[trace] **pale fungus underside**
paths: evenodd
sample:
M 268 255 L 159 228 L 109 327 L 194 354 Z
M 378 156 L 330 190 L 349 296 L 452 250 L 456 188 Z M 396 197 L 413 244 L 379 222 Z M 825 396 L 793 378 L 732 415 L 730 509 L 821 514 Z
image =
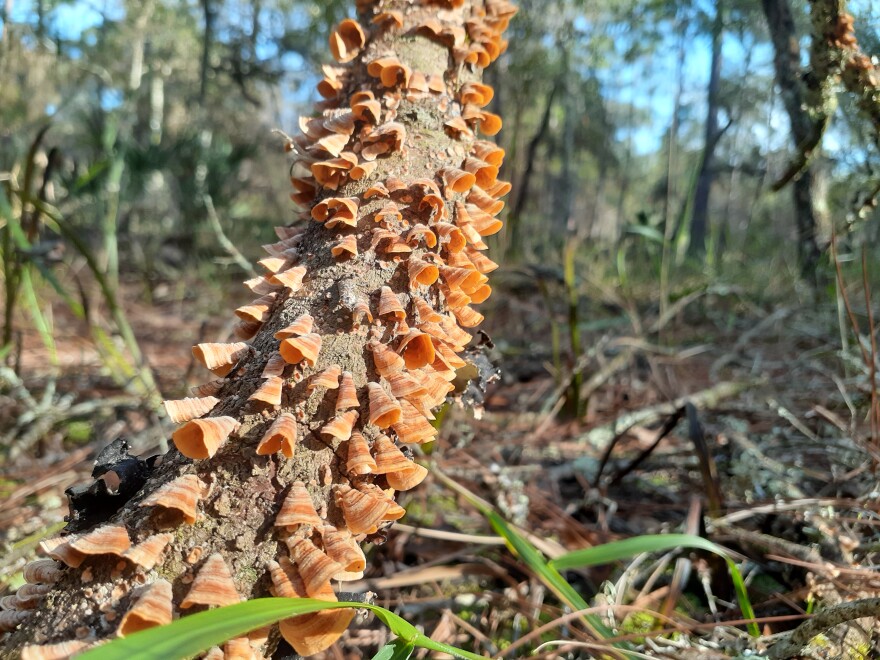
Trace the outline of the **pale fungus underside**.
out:
M 496 180 L 504 151 L 478 134 L 493 135 L 502 127 L 499 117 L 485 110 L 494 92 L 480 81 L 481 72 L 506 48 L 501 36 L 515 10 L 506 0 L 357 0 L 359 21 L 345 19 L 330 35 L 330 50 L 340 66 L 325 67 L 316 116 L 300 120 L 302 134 L 288 144 L 295 157 L 290 179 L 305 222 L 277 229 L 278 241 L 264 247 L 268 256 L 259 262 L 266 274 L 244 283 L 258 297 L 237 310 L 236 342 L 198 344 L 192 354 L 218 378 L 193 389 L 193 397 L 164 403 L 170 419 L 180 425 L 172 437 L 179 454 L 169 455 L 141 492 L 103 526 L 41 543 L 47 557 L 25 567 L 26 585 L 2 602 L 0 630 L 7 633 L 4 650 L 22 649 L 25 658 L 61 658 L 105 639 L 162 624 L 187 613 L 268 594 L 336 600 L 333 583 L 362 578 L 366 563 L 360 544 L 405 513 L 394 493 L 416 487 L 427 475 L 399 447 L 435 439 L 432 411 L 447 398 L 464 348 L 482 317 L 473 307 L 491 294 L 487 274 L 497 267 L 485 254 L 483 237 L 496 233 L 509 184 Z M 355 614 L 348 609 L 292 617 L 279 624 L 280 633 L 302 656 L 320 652 L 340 637 Z M 270 652 L 268 631 L 260 630 L 209 652 L 208 657 L 261 657 Z

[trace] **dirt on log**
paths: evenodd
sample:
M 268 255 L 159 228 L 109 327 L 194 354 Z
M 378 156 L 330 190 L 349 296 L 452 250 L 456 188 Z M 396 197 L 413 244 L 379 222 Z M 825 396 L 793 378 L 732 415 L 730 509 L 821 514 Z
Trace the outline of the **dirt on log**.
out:
M 182 426 L 172 435 L 176 447 L 148 470 L 147 483 L 101 524 L 78 525 L 68 534 L 41 544 L 47 558 L 26 567 L 27 590 L 4 600 L 2 657 L 65 658 L 96 643 L 210 607 L 271 594 L 335 599 L 333 583 L 359 577 L 365 565 L 360 545 L 404 513 L 394 494 L 417 485 L 426 474 L 401 447 L 434 439 L 431 411 L 448 396 L 461 353 L 482 316 L 471 307 L 490 295 L 486 274 L 497 266 L 485 256 L 483 237 L 501 229 L 497 216 L 509 185 L 496 179 L 503 151 L 480 136 L 498 132 L 501 120 L 485 110 L 493 91 L 480 83 L 482 70 L 506 48 L 501 34 L 515 10 L 506 0 L 357 1 L 359 20 L 345 20 L 331 33 L 330 49 L 340 66 L 326 67 L 316 116 L 300 120 L 303 134 L 291 140 L 293 197 L 303 210 L 298 223 L 277 229 L 279 241 L 266 247 L 265 275 L 245 283 L 259 297 L 238 311 L 237 342 L 195 346 L 194 355 L 218 377 L 195 390 L 193 399 L 165 402 L 170 417 Z M 279 631 L 301 655 L 319 652 L 334 642 L 350 622 L 352 611 L 338 610 L 287 619 Z M 271 655 L 274 636 L 263 630 L 225 645 L 226 658 Z M 114 475 L 111 464 L 101 478 Z

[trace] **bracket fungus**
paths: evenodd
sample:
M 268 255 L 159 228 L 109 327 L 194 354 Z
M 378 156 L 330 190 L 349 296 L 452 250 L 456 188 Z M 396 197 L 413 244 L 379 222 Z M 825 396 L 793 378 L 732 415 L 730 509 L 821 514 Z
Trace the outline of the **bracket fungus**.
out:
M 505 50 L 502 33 L 515 10 L 507 0 L 357 0 L 358 20 L 346 19 L 330 33 L 330 49 L 339 66 L 325 66 L 316 114 L 299 122 L 302 134 L 290 140 L 292 200 L 300 208 L 297 225 L 276 229 L 278 241 L 264 246 L 268 256 L 258 262 L 266 273 L 244 283 L 256 300 L 235 309 L 234 342 L 198 343 L 192 355 L 214 378 L 191 389 L 195 397 L 164 402 L 168 417 L 179 426 L 172 436 L 176 451 L 153 470 L 142 492 L 126 503 L 109 524 L 41 544 L 47 557 L 24 569 L 31 587 L 4 601 L 12 608 L 0 611 L 0 631 L 14 631 L 1 648 L 25 648 L 25 657 L 59 657 L 59 649 L 77 650 L 97 641 L 165 622 L 173 615 L 271 593 L 336 601 L 333 582 L 361 577 L 367 564 L 361 545 L 369 535 L 405 515 L 395 495 L 422 483 L 428 472 L 401 448 L 434 440 L 433 411 L 450 392 L 472 329 L 483 317 L 474 307 L 491 294 L 487 275 L 498 266 L 486 256 L 485 238 L 501 230 L 502 197 L 511 187 L 497 178 L 505 151 L 483 138 L 500 130 L 502 121 L 486 108 L 494 94 L 481 80 L 482 69 Z M 334 610 L 289 618 L 279 623 L 280 634 L 302 655 L 318 654 L 339 639 L 355 615 L 352 610 Z M 268 654 L 277 636 L 264 633 L 235 639 L 208 655 Z M 39 607 L 39 622 L 21 626 L 33 613 Z

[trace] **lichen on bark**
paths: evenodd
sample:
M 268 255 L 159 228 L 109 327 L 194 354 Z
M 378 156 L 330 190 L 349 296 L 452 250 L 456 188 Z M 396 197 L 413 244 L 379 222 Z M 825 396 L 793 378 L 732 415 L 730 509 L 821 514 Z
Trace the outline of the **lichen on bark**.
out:
M 498 132 L 501 120 L 484 110 L 493 92 L 480 83 L 482 70 L 506 48 L 501 35 L 515 9 L 505 0 L 358 1 L 359 21 L 346 20 L 331 34 L 331 48 L 344 64 L 327 70 L 317 115 L 302 121 L 303 135 L 292 140 L 294 200 L 303 206 L 299 224 L 278 229 L 279 241 L 267 246 L 266 275 L 246 283 L 260 298 L 235 312 L 242 320 L 235 332 L 246 345 L 201 346 L 194 352 L 224 380 L 199 388 L 197 402 L 169 402 L 182 427 L 173 435 L 176 446 L 151 473 L 146 485 L 106 523 L 44 544 L 46 553 L 66 565 L 37 609 L 11 608 L 2 652 L 6 657 L 25 647 L 27 657 L 46 657 L 113 637 L 126 613 L 143 605 L 145 587 L 166 579 L 171 585 L 173 614 L 178 617 L 237 596 L 246 599 L 271 594 L 335 599 L 331 583 L 356 577 L 363 569 L 360 545 L 404 513 L 394 500 L 396 490 L 414 487 L 425 475 L 398 447 L 433 439 L 431 410 L 444 401 L 472 329 L 482 318 L 472 307 L 490 294 L 486 274 L 496 267 L 486 256 L 483 237 L 501 229 L 496 217 L 510 185 L 496 180 L 503 151 L 478 136 Z M 338 638 L 353 614 L 339 610 L 282 621 L 281 634 L 302 654 L 318 652 Z M 248 648 L 255 658 L 272 651 L 264 630 L 228 647 L 228 658 Z M 140 553 L 122 547 L 106 553 L 101 534 L 121 527 Z M 357 407 L 338 396 L 347 378 L 354 382 Z M 364 437 L 371 455 L 355 457 Z M 144 560 L 147 545 L 162 546 Z

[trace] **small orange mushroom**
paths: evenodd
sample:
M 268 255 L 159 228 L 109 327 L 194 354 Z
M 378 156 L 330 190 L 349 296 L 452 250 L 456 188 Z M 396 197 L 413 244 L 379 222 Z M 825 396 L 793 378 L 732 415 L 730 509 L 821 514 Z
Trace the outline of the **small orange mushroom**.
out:
M 400 404 L 386 393 L 383 387 L 377 383 L 367 383 L 369 402 L 369 422 L 383 429 L 400 420 L 401 414 Z
M 192 398 L 187 398 L 180 400 L 169 400 L 163 401 L 163 405 L 170 420 L 174 423 L 181 423 L 201 416 L 211 411 L 220 401 L 217 397 L 210 396 L 206 397 Z
M 131 547 L 123 553 L 123 557 L 143 568 L 150 571 L 158 562 L 164 550 L 171 541 L 174 536 L 170 533 L 161 533 L 152 535 L 143 541 Z
M 257 455 L 269 455 L 280 451 L 288 458 L 293 458 L 297 437 L 297 425 L 294 416 L 288 412 L 282 412 L 263 435 L 256 449 Z
M 368 64 L 367 71 L 370 76 L 380 79 L 381 83 L 386 87 L 407 86 L 411 75 L 411 69 L 399 61 L 398 58 L 392 56 L 379 58 L 372 61 Z
M 348 235 L 331 247 L 331 253 L 334 258 L 354 257 L 358 255 L 357 241 L 355 235 Z
M 372 473 L 377 469 L 377 465 L 370 452 L 370 447 L 362 434 L 357 431 L 353 431 L 348 442 L 346 469 L 349 473 L 360 476 Z
M 355 58 L 364 46 L 366 41 L 365 35 L 360 25 L 357 21 L 350 19 L 344 19 L 331 33 L 329 39 L 330 49 L 333 56 L 338 62 L 343 63 L 349 62 Z
M 282 340 L 279 346 L 279 352 L 288 364 L 297 364 L 303 361 L 311 366 L 315 366 L 322 344 L 322 340 L 321 336 L 315 333 L 311 333 L 298 337 L 293 337 Z
M 248 400 L 264 403 L 272 407 L 276 407 L 281 405 L 281 401 L 283 381 L 280 377 L 274 376 L 265 380 L 248 398 Z
M 320 429 L 321 434 L 337 438 L 341 440 L 347 440 L 350 438 L 354 424 L 357 420 L 359 414 L 357 410 L 349 410 L 337 416 L 327 424 Z
M 360 406 L 354 381 L 353 376 L 349 371 L 344 371 L 342 375 L 336 400 L 335 409 L 337 413 L 353 408 L 357 408 Z
M 180 609 L 187 609 L 195 605 L 220 606 L 235 604 L 242 600 L 237 590 L 226 562 L 220 553 L 215 553 L 208 557 L 198 572 L 186 596 L 180 604 Z
M 197 517 L 197 510 L 198 502 L 204 498 L 209 490 L 207 486 L 197 475 L 187 474 L 178 477 L 160 487 L 144 499 L 139 506 L 143 507 L 154 506 L 175 510 L 181 513 L 185 522 L 189 524 L 195 524 Z
M 239 423 L 235 418 L 228 416 L 195 419 L 188 422 L 173 433 L 172 438 L 177 448 L 184 456 L 194 459 L 204 459 L 212 457 L 217 451 L 222 443 L 239 427 Z
M 160 579 L 143 588 L 137 600 L 123 617 L 118 628 L 118 632 L 121 637 L 154 627 L 171 623 L 173 619 L 173 597 L 171 583 L 164 579 Z
M 203 366 L 218 376 L 224 376 L 228 374 L 239 360 L 247 354 L 249 346 L 241 341 L 234 343 L 203 343 L 193 347 L 192 354 Z
M 274 522 L 275 527 L 287 527 L 289 531 L 293 531 L 301 525 L 319 526 L 323 524 L 321 519 L 316 510 L 310 495 L 303 482 L 297 480 L 292 485 Z
M 308 314 L 302 314 L 296 318 L 293 323 L 278 331 L 273 335 L 277 339 L 284 339 L 292 337 L 301 336 L 312 332 L 314 320 L 312 316 Z

